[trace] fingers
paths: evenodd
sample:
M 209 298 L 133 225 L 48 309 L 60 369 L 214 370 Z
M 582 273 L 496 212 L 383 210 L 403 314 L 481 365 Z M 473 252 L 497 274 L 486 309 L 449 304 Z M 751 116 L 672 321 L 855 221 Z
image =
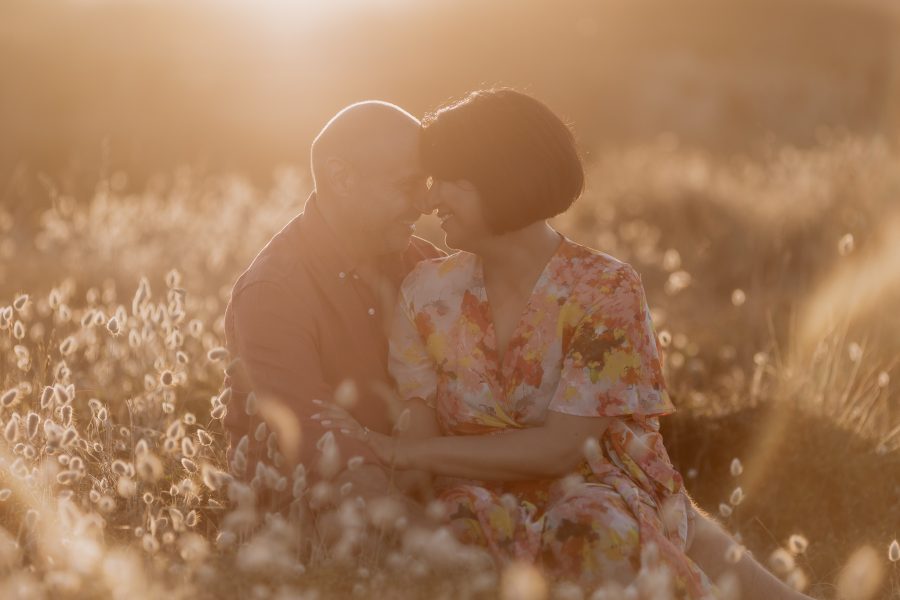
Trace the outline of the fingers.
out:
M 326 418 L 322 418 L 322 415 L 313 415 L 313 419 L 318 421 L 324 428 L 338 431 L 341 433 L 366 442 L 365 430 L 354 418 L 341 416 Z
M 309 418 L 320 423 L 324 426 L 333 426 L 334 424 L 351 423 L 357 424 L 356 419 L 348 412 L 344 409 L 332 403 L 325 402 L 320 400 L 315 399 L 311 401 L 322 409 Z

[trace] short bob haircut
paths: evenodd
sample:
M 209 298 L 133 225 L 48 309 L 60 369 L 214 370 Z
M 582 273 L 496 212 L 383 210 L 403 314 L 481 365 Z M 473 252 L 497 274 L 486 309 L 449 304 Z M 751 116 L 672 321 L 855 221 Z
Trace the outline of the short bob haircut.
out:
M 584 171 L 572 131 L 544 103 L 526 94 L 507 88 L 494 88 L 470 92 L 463 99 L 444 105 L 422 120 L 421 153 L 425 171 L 436 179 L 449 181 L 468 180 L 475 186 L 481 197 L 486 221 L 492 232 L 500 235 L 565 212 L 582 193 L 584 186 Z

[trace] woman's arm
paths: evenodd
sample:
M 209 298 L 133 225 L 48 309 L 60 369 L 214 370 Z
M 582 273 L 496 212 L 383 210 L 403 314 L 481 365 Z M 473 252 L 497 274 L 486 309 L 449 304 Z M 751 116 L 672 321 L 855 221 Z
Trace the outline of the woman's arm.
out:
M 405 427 L 399 428 L 396 435 L 399 440 L 420 440 L 433 438 L 442 435 L 437 420 L 436 411 L 419 398 L 411 398 L 406 404 L 405 410 L 409 410 L 409 420 Z M 431 486 L 432 474 L 422 469 L 410 469 L 394 472 L 394 484 L 404 492 L 415 496 L 424 501 L 431 500 Z
M 422 470 L 436 475 L 487 480 L 509 481 L 526 479 L 559 477 L 574 471 L 583 459 L 583 446 L 588 437 L 601 438 L 609 418 L 576 416 L 548 410 L 546 421 L 539 426 L 481 435 L 439 436 L 415 438 L 394 438 L 373 431 L 365 432 L 346 411 L 336 405 L 324 403 L 323 425 L 367 441 L 381 460 L 400 469 Z
M 447 436 L 411 441 L 409 446 L 399 449 L 399 453 L 404 454 L 413 466 L 440 475 L 487 480 L 510 481 L 526 479 L 561 477 L 576 470 L 584 457 L 584 444 L 588 437 L 600 438 L 607 425 L 608 418 L 575 416 L 548 410 L 546 422 L 539 426 L 484 435 Z

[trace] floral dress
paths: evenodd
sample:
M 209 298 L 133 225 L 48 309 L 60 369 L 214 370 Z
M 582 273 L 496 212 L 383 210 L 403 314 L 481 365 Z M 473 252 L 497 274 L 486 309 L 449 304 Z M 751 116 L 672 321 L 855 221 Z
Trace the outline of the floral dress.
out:
M 686 556 L 690 514 L 681 476 L 671 464 L 659 432 L 658 416 L 673 412 L 661 371 L 659 348 L 639 274 L 628 264 L 565 238 L 540 275 L 500 362 L 479 257 L 466 251 L 420 263 L 403 282 L 391 333 L 389 368 L 404 399 L 419 397 L 435 410 L 443 435 L 477 435 L 541 425 L 549 411 L 592 417 L 611 417 L 594 453 L 588 452 L 576 475 L 560 478 L 507 482 L 436 478 L 437 497 L 445 503 L 451 528 L 462 541 L 486 547 L 500 564 L 519 559 L 540 565 L 548 575 L 594 585 L 612 580 L 628 584 L 644 566 L 665 565 L 682 597 L 702 598 L 713 590 L 705 574 Z

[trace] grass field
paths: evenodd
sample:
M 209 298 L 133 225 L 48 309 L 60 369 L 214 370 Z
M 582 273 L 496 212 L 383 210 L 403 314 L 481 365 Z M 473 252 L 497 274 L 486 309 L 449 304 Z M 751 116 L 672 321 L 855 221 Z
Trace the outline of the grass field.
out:
M 134 191 L 123 172 L 99 182 L 93 197 L 67 198 L 45 176 L 42 196 L 0 208 L 0 426 L 3 430 L 0 487 L 0 597 L 227 597 L 543 597 L 578 598 L 581 591 L 548 581 L 524 567 L 497 575 L 480 567 L 482 559 L 440 536 L 408 535 L 403 553 L 390 545 L 400 534 L 394 506 L 342 507 L 341 523 L 367 540 L 362 564 L 347 563 L 343 550 L 316 545 L 316 531 L 255 508 L 251 486 L 229 483 L 222 441 L 222 411 L 238 410 L 221 391 L 224 368 L 222 316 L 232 282 L 270 236 L 301 208 L 309 186 L 304 172 L 278 171 L 268 189 L 256 189 L 238 175 L 203 175 L 184 167 Z M 667 446 L 696 500 L 725 523 L 753 553 L 813 596 L 828 598 L 900 598 L 900 402 L 900 267 L 900 155 L 880 140 L 827 137 L 808 151 L 774 146 L 762 159 L 719 161 L 668 139 L 598 157 L 591 167 L 587 193 L 556 225 L 570 237 L 632 263 L 641 272 L 665 354 L 665 375 L 679 411 L 663 422 Z M 262 472 L 255 483 L 314 498 L 330 491 L 303 488 L 302 478 Z M 424 219 L 419 233 L 437 241 L 437 223 Z M 301 542 L 313 544 L 308 557 Z

